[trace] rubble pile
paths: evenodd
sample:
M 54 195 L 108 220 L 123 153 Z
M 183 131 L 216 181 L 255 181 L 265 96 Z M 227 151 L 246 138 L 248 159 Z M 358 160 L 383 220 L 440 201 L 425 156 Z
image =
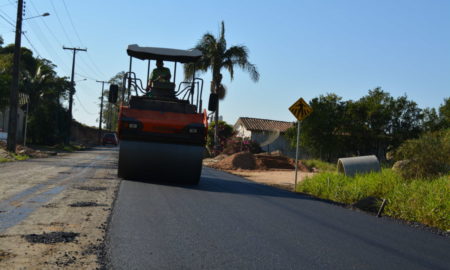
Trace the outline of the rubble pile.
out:
M 259 154 L 254 154 L 247 152 L 241 152 L 228 156 L 214 163 L 210 164 L 210 166 L 217 169 L 226 170 L 235 170 L 239 169 L 248 170 L 293 170 L 295 167 L 295 160 L 287 157 L 280 154 L 269 154 L 265 153 Z M 305 172 L 309 172 L 308 168 L 299 161 L 299 170 Z

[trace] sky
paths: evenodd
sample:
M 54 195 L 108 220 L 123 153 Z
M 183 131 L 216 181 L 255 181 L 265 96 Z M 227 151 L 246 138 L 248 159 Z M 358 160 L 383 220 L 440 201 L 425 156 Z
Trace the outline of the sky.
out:
M 260 80 L 254 83 L 246 72 L 237 70 L 232 82 L 225 70 L 223 82 L 228 89 L 227 95 L 220 105 L 220 114 L 229 124 L 234 124 L 239 117 L 251 117 L 285 121 L 296 121 L 287 108 L 301 97 L 308 101 L 320 95 L 335 93 L 345 100 L 356 100 L 367 94 L 369 89 L 380 87 L 395 97 L 406 95 L 422 108 L 431 107 L 438 108 L 450 94 L 450 0 L 295 0 L 261 1 L 251 0 L 229 1 L 197 0 L 107 0 L 26 0 L 24 19 L 47 12 L 50 16 L 25 20 L 23 26 L 26 38 L 22 37 L 22 46 L 32 49 L 35 55 L 52 61 L 57 67 L 58 76 L 71 76 L 72 51 L 63 50 L 62 46 L 87 48 L 87 52 L 77 52 L 75 71 L 76 90 L 73 115 L 76 120 L 91 126 L 98 126 L 100 96 L 102 84 L 95 81 L 107 81 L 117 73 L 128 69 L 129 59 L 125 50 L 130 43 L 142 46 L 187 49 L 194 47 L 205 33 L 219 34 L 221 20 L 225 22 L 227 46 L 244 45 L 249 48 L 249 61 L 256 65 L 260 74 Z M 14 42 L 14 29 L 17 7 L 16 0 L 0 0 L 0 33 L 6 45 Z M 134 70 L 142 80 L 146 81 L 147 63 L 136 59 L 133 64 Z M 205 87 L 203 101 L 207 104 L 209 87 Z M 200 76 L 208 83 L 211 79 L 211 73 Z M 177 84 L 183 79 L 178 68 Z M 172 64 L 165 65 L 173 70 Z

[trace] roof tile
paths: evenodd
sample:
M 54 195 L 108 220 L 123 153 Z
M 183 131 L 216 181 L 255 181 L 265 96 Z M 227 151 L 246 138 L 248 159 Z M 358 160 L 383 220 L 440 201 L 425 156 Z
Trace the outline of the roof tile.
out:
M 293 126 L 292 122 L 279 121 L 275 120 L 263 119 L 244 117 L 240 117 L 237 121 L 235 126 L 240 122 L 242 123 L 244 127 L 248 130 L 255 131 L 268 131 L 279 130 L 280 132 L 284 132 L 288 129 Z

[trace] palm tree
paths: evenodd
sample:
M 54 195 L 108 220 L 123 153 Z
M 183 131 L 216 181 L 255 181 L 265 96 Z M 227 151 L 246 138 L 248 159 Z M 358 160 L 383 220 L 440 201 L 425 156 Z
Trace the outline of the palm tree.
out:
M 255 65 L 249 62 L 248 58 L 248 48 L 245 46 L 234 46 L 227 48 L 225 37 L 225 28 L 224 23 L 222 20 L 220 33 L 218 37 L 214 37 L 210 32 L 206 33 L 197 44 L 195 48 L 201 51 L 203 55 L 195 65 L 195 70 L 205 73 L 210 69 L 212 73 L 211 92 L 219 95 L 219 99 L 224 99 L 225 95 L 225 87 L 221 84 L 222 76 L 221 71 L 223 68 L 229 71 L 231 81 L 234 77 L 234 69 L 236 66 L 249 73 L 251 79 L 256 83 L 259 79 L 259 74 Z M 192 78 L 194 71 L 194 64 L 185 64 L 184 67 L 185 78 Z M 218 146 L 218 124 L 215 125 L 214 140 L 216 150 Z M 218 104 L 215 113 L 215 123 L 218 123 L 219 109 Z

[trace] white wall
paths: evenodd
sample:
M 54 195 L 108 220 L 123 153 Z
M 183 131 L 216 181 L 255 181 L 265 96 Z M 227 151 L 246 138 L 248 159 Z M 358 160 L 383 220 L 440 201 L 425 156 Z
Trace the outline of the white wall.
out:
M 294 158 L 295 158 L 295 155 L 296 149 L 290 146 L 289 140 L 285 138 L 283 134 L 279 134 L 281 135 L 274 141 L 268 145 L 262 147 L 262 150 L 265 152 L 281 151 L 282 154 L 289 157 Z M 259 143 L 265 142 L 268 138 L 269 134 L 265 134 L 264 132 L 252 132 L 252 134 L 251 139 Z M 299 151 L 299 158 L 301 159 L 305 159 L 309 158 L 309 156 L 304 149 L 300 148 Z
M 1 111 L 0 112 L 0 139 L 2 140 L 6 140 L 6 137 L 4 138 L 2 137 L 7 136 L 3 134 L 7 134 L 8 129 L 9 115 L 9 108 L 6 108 Z M 18 109 L 17 132 L 17 141 L 21 143 L 23 142 L 24 123 L 24 119 L 25 115 L 24 111 L 19 108 Z
M 242 124 L 240 124 L 236 127 L 235 131 L 236 129 L 237 135 L 235 136 L 239 137 L 244 138 L 251 138 L 252 134 L 252 132 L 246 129 L 245 128 Z

